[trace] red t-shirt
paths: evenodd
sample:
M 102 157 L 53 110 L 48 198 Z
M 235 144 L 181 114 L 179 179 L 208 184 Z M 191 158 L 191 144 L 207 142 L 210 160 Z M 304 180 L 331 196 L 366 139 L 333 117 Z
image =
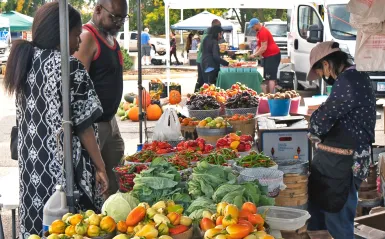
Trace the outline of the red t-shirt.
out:
M 263 42 L 267 42 L 267 47 L 266 51 L 262 54 L 263 57 L 267 57 L 275 55 L 279 53 L 280 51 L 280 50 L 274 40 L 272 35 L 269 30 L 264 27 L 260 27 L 262 28 L 257 32 L 256 39 L 257 37 L 257 43 L 258 47 L 261 47 L 261 43 Z

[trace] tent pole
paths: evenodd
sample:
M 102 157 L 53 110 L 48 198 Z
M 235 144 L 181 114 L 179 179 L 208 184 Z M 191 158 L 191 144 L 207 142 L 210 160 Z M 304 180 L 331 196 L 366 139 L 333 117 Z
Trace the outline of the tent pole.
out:
M 62 90 L 63 116 L 63 126 L 64 140 L 63 144 L 64 156 L 64 160 L 66 175 L 66 184 L 67 204 L 71 213 L 75 213 L 75 205 L 76 201 L 75 197 L 76 193 L 74 191 L 74 173 L 72 157 L 72 125 L 70 111 L 70 94 L 69 51 L 69 34 L 68 19 L 69 21 L 68 12 L 68 0 L 61 0 L 59 3 L 60 37 L 61 65 Z
M 169 6 L 167 2 L 165 2 L 165 25 L 166 43 L 166 76 L 167 88 L 167 92 L 169 92 L 170 82 L 169 83 L 170 77 L 170 37 L 170 27 L 169 10 Z
M 142 65 L 141 58 L 142 54 L 141 45 L 141 35 L 142 31 L 141 16 L 141 0 L 137 0 L 137 23 L 138 31 L 137 29 L 138 34 L 137 38 L 138 58 L 138 95 L 139 103 L 138 101 L 139 113 L 139 143 L 142 144 L 143 142 L 143 119 L 144 119 L 142 106 L 143 104 L 142 99 L 143 101 L 143 95 L 142 90 L 143 92 L 142 81 Z
M 130 40 L 129 29 L 129 17 L 128 17 L 126 22 L 124 24 L 124 48 L 127 52 L 128 54 L 129 52 L 129 44 Z M 130 12 L 129 9 L 129 0 L 127 0 L 128 12 L 128 13 Z
M 183 30 L 180 30 L 180 38 L 181 36 L 180 44 L 183 44 Z M 184 17 L 183 16 L 184 11 L 185 10 L 181 9 L 181 20 L 182 22 Z

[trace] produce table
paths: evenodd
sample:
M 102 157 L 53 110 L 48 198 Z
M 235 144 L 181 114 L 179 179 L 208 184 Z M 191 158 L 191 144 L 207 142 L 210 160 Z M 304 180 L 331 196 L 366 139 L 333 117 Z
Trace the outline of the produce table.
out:
M 239 82 L 246 85 L 250 88 L 260 93 L 262 92 L 261 85 L 263 79 L 262 75 L 258 72 L 224 72 L 220 71 L 218 75 L 216 86 L 221 88 L 224 89 L 230 89 L 232 85 L 236 83 L 237 82 Z

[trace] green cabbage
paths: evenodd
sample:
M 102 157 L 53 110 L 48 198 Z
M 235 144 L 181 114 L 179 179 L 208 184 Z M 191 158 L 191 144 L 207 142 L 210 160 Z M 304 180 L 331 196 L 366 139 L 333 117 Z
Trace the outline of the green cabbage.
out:
M 139 204 L 139 200 L 134 197 L 129 193 L 122 193 L 118 192 L 118 193 L 111 195 L 104 203 L 102 209 L 102 213 L 112 217 L 115 221 L 117 223 L 122 220 L 125 221 L 126 219 L 128 214 Z

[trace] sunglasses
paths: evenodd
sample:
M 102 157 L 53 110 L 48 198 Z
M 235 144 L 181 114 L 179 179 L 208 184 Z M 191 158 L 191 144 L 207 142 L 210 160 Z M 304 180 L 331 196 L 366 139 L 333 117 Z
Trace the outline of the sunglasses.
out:
M 112 13 L 108 10 L 102 5 L 99 6 L 106 11 L 108 13 L 109 13 L 110 16 L 112 20 L 115 24 L 120 23 L 122 23 L 128 20 L 129 16 L 128 13 L 125 17 L 117 16 Z

